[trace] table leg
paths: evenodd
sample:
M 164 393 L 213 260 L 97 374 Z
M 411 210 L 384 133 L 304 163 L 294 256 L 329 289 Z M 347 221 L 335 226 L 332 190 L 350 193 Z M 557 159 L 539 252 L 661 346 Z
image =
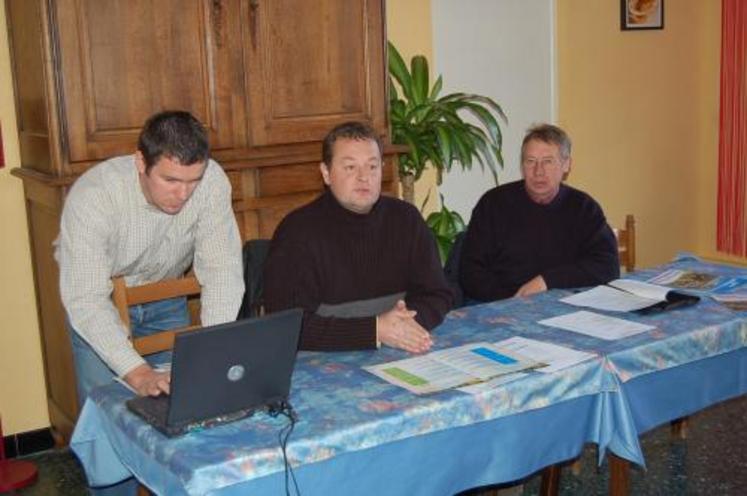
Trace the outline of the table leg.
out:
M 609 496 L 627 496 L 629 493 L 630 471 L 630 462 L 611 453 L 608 457 L 610 475 L 609 482 Z
M 559 492 L 560 475 L 561 469 L 560 464 L 556 464 L 546 467 L 542 472 L 542 476 L 540 492 L 540 496 L 557 496 Z
M 688 417 L 683 417 L 670 422 L 671 430 L 671 437 L 674 439 L 678 439 L 683 440 L 687 439 L 688 429 Z
M 570 468 L 572 474 L 578 477 L 581 473 L 583 468 L 581 459 L 580 457 L 576 459 L 571 463 Z

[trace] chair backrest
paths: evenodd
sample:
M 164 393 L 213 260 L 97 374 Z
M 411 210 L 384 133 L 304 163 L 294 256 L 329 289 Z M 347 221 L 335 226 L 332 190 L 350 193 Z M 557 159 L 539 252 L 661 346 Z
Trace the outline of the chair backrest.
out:
M 119 313 L 120 317 L 130 333 L 134 348 L 142 355 L 146 355 L 168 350 L 173 348 L 175 332 L 194 329 L 200 326 L 196 325 L 185 328 L 168 330 L 147 336 L 132 338 L 129 311 L 131 305 L 143 304 L 178 297 L 186 297 L 200 295 L 201 287 L 195 276 L 189 275 L 182 278 L 170 279 L 138 286 L 127 287 L 124 277 L 117 277 L 112 279 L 113 285 L 112 299 Z M 189 312 L 193 315 L 193 323 L 197 323 L 193 312 Z
M 243 249 L 243 257 L 245 292 L 241 307 L 239 311 L 238 319 L 261 316 L 263 312 L 263 275 L 264 263 L 269 251 L 270 243 L 270 239 L 253 239 L 245 242 Z
M 452 290 L 454 298 L 453 308 L 458 308 L 462 306 L 464 302 L 464 295 L 459 280 L 459 268 L 463 243 L 466 231 L 462 231 L 457 234 L 448 257 L 444 265 L 444 272 L 448 283 Z
M 636 260 L 636 250 L 635 245 L 636 241 L 635 228 L 635 220 L 633 215 L 629 214 L 626 217 L 624 229 L 613 229 L 617 240 L 620 265 L 625 268 L 626 272 L 631 272 L 635 270 Z

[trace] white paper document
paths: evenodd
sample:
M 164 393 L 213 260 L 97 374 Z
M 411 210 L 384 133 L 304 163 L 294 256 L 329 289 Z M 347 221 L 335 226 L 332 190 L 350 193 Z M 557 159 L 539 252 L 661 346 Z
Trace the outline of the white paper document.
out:
M 663 286 L 648 283 L 631 279 L 617 279 L 608 283 L 608 285 L 640 297 L 650 299 L 656 302 L 665 301 L 667 300 L 667 295 L 671 290 L 670 288 Z
M 537 366 L 535 361 L 510 351 L 501 349 L 489 343 L 481 342 L 433 352 L 420 356 L 367 367 L 363 367 L 367 371 L 393 384 L 397 385 L 417 394 L 424 394 L 488 380 L 492 378 Z
M 517 336 L 495 343 L 499 348 L 512 351 L 539 362 L 548 364 L 535 370 L 545 373 L 550 373 L 555 372 L 590 359 L 597 356 L 593 353 L 575 350 L 574 349 L 551 343 L 544 342 Z
M 576 306 L 585 307 L 601 310 L 625 312 L 637 310 L 648 307 L 658 301 L 645 298 L 616 289 L 609 286 L 598 286 L 591 289 L 560 299 L 561 302 Z
M 639 323 L 586 311 L 580 311 L 539 321 L 538 323 L 545 325 L 583 334 L 606 340 L 615 340 L 624 338 L 638 334 L 656 328 L 653 326 Z
M 561 299 L 560 301 L 568 304 L 601 310 L 625 312 L 638 310 L 646 308 L 666 300 L 669 288 L 664 287 L 629 279 L 617 279 L 605 285 L 596 287 Z

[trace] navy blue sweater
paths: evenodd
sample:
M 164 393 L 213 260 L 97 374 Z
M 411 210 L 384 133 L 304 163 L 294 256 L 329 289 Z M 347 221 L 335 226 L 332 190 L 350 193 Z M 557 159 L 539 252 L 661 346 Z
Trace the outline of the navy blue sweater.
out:
M 488 301 L 512 297 L 522 285 L 538 275 L 542 276 L 549 288 L 569 288 L 603 284 L 620 276 L 616 240 L 598 203 L 585 193 L 563 184 L 554 200 L 546 205 L 535 203 L 527 194 L 523 180 L 496 187 L 485 193 L 474 209 L 465 238 L 460 265 L 460 282 L 467 298 Z

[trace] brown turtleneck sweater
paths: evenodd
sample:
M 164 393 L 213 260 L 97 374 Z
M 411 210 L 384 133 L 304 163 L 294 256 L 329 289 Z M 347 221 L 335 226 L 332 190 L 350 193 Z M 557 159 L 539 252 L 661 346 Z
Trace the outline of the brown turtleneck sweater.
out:
M 376 315 L 353 318 L 323 317 L 315 313 L 321 304 L 337 305 L 354 301 L 362 301 L 404 292 L 407 307 L 417 311 L 416 321 L 429 330 L 441 323 L 452 304 L 452 295 L 440 264 L 432 235 L 417 210 L 406 202 L 382 196 L 368 214 L 357 214 L 342 207 L 328 190 L 311 203 L 289 214 L 278 227 L 273 238 L 264 273 L 264 298 L 267 311 L 272 312 L 299 306 L 306 311 L 299 345 L 299 349 L 332 351 L 376 348 Z

